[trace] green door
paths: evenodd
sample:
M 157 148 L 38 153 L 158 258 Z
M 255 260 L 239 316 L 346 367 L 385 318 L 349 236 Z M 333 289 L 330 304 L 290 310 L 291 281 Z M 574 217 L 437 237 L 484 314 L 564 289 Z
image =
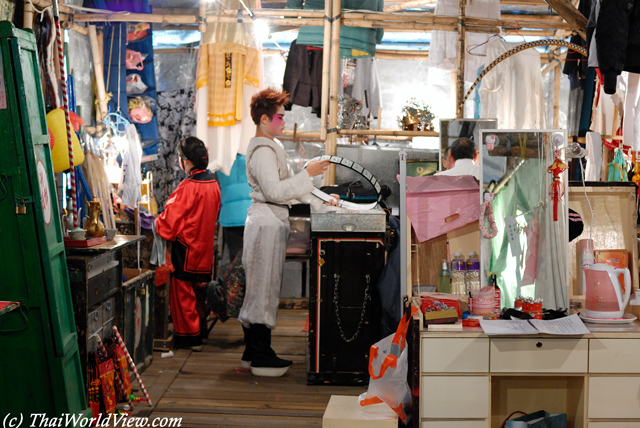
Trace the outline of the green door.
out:
M 5 406 L 15 412 L 43 412 L 49 415 L 85 412 L 87 407 L 80 366 L 67 269 L 45 115 L 35 41 L 32 32 L 15 29 L 9 22 L 0 22 L 0 152 L 0 220 L 1 251 L 0 258 L 3 274 L 0 280 L 0 300 L 15 300 L 21 302 L 21 308 L 0 317 L 0 373 L 14 373 L 16 380 L 10 388 L 0 388 L 0 409 Z

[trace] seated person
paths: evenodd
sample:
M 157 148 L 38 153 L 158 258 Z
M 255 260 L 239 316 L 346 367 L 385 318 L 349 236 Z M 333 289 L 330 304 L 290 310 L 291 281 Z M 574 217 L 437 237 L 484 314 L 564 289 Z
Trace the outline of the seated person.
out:
M 463 137 L 455 140 L 451 146 L 449 161 L 449 169 L 435 173 L 436 176 L 440 175 L 455 176 L 472 175 L 479 181 L 479 166 L 476 162 L 478 157 L 478 153 L 476 145 L 471 139 Z

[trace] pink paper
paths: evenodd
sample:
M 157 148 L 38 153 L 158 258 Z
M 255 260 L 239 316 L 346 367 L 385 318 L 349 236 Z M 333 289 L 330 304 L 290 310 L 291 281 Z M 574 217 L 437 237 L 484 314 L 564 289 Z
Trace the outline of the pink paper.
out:
M 473 176 L 427 176 L 425 177 L 407 177 L 407 211 L 413 227 L 420 242 L 426 241 L 473 222 L 478 221 L 480 213 L 480 186 Z M 447 222 L 444 221 L 457 213 L 458 217 Z

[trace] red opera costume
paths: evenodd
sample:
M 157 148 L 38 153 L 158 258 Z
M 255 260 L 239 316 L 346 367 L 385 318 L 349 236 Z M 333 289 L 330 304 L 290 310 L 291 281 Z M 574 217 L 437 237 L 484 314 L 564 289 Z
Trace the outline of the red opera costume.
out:
M 194 287 L 200 287 L 211 281 L 215 229 L 220 203 L 220 189 L 214 175 L 209 171 L 193 168 L 188 178 L 182 181 L 165 204 L 165 210 L 156 220 L 156 232 L 164 239 L 172 242 L 171 259 L 175 270 L 172 275 L 170 305 L 177 345 L 183 347 L 196 346 L 201 344 L 200 333 L 200 317 L 204 315 L 204 303 L 197 299 Z

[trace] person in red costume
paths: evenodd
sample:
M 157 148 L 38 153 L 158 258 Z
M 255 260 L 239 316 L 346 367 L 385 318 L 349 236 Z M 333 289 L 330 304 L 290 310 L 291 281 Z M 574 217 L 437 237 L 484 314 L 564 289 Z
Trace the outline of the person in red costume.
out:
M 166 202 L 164 211 L 156 220 L 156 229 L 159 236 L 168 241 L 172 241 L 171 259 L 175 270 L 172 274 L 170 294 L 170 307 L 175 333 L 175 346 L 179 348 L 188 348 L 194 351 L 202 351 L 202 338 L 200 334 L 201 321 L 205 315 L 205 303 L 200 297 L 204 286 L 211 281 L 213 260 L 214 236 L 220 201 L 220 188 L 215 176 L 206 169 L 208 164 L 208 152 L 202 141 L 194 137 L 188 137 L 178 145 L 180 167 L 190 176 L 182 181 Z

